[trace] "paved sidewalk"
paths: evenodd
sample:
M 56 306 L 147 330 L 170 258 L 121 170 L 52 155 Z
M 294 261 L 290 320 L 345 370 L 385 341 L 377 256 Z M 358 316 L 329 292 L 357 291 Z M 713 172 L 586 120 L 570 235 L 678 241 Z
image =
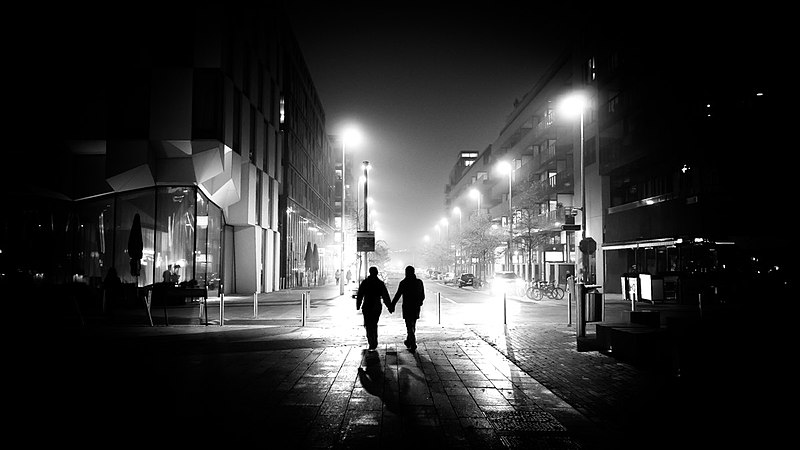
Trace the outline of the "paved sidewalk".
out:
M 230 447 L 251 444 L 281 448 L 541 448 L 564 449 L 648 448 L 751 443 L 768 446 L 780 437 L 780 416 L 766 421 L 764 413 L 771 413 L 776 395 L 763 395 L 762 377 L 757 377 L 763 358 L 753 354 L 742 360 L 739 345 L 717 350 L 718 369 L 688 383 L 596 352 L 577 352 L 574 329 L 558 323 L 527 326 L 418 327 L 420 346 L 414 354 L 404 348 L 402 321 L 381 321 L 378 352 L 368 352 L 362 326 L 309 323 L 304 327 L 257 321 L 235 325 L 201 325 L 145 326 L 139 316 L 135 325 L 110 326 L 92 323 L 82 328 L 49 328 L 31 333 L 11 386 L 20 386 L 24 401 L 12 404 L 18 427 L 33 444 L 75 443 L 90 447 L 130 444 L 224 445 Z M 259 302 L 294 301 L 296 290 L 259 295 Z M 313 291 L 315 299 L 339 293 L 324 286 Z M 42 432 L 41 417 L 47 417 L 47 432 Z M 248 302 L 247 296 L 225 300 Z

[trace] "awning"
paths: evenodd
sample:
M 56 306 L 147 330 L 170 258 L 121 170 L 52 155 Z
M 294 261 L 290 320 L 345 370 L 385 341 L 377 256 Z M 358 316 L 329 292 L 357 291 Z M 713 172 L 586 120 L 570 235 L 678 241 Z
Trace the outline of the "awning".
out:
M 602 250 L 617 250 L 643 248 L 661 247 L 664 246 L 668 247 L 678 245 L 676 244 L 707 243 L 721 245 L 731 245 L 735 242 L 725 241 L 713 241 L 703 238 L 685 239 L 687 238 L 662 238 L 658 239 L 625 242 L 602 244 Z

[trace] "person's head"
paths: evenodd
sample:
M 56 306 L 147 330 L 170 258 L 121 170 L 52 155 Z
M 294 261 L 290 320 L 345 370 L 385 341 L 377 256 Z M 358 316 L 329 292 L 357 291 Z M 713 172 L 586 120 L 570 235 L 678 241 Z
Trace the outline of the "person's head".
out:
M 405 274 L 408 278 L 410 276 L 415 276 L 415 269 L 414 267 L 410 265 L 405 268 Z
M 369 268 L 369 274 L 372 276 L 376 276 L 378 275 L 378 271 L 377 267 L 373 266 Z

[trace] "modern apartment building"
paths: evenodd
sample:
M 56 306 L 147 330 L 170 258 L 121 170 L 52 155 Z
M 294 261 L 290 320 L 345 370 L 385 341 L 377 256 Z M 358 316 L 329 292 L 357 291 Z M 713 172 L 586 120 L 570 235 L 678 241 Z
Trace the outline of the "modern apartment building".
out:
M 572 72 L 567 53 L 552 64 L 548 71 L 521 100 L 515 101 L 513 110 L 496 140 L 472 159 L 466 168 L 461 157 L 451 173 L 450 183 L 445 189 L 447 210 L 457 207 L 463 211 L 474 211 L 480 203 L 480 211 L 489 215 L 503 231 L 508 229 L 508 221 L 511 216 L 514 235 L 511 247 L 512 256 L 510 268 L 505 254 L 508 250 L 508 243 L 498 249 L 493 266 L 495 270 L 513 270 L 527 279 L 562 280 L 570 273 L 575 273 L 574 249 L 575 237 L 572 231 L 562 231 L 562 225 L 573 219 L 575 179 L 573 168 L 577 166 L 574 135 L 577 128 L 575 121 L 558 119 L 557 103 L 565 93 L 564 87 L 570 83 Z M 511 173 L 504 173 L 500 168 L 501 163 L 510 164 Z M 509 185 L 513 210 L 509 212 Z M 479 198 L 474 198 L 473 189 L 480 193 Z
M 773 192 L 788 192 L 791 177 L 776 132 L 779 115 L 764 113 L 777 110 L 770 50 L 759 36 L 723 33 L 718 27 L 697 27 L 695 22 L 680 34 L 673 29 L 621 26 L 609 31 L 606 21 L 597 20 L 582 28 L 580 35 L 514 108 L 499 135 L 460 176 L 452 177 L 446 189 L 446 210 L 476 203 L 467 194 L 472 187 L 480 189 L 482 208 L 501 226 L 513 215 L 512 270 L 535 279 L 562 281 L 566 272 L 579 273 L 583 262 L 587 283 L 602 285 L 605 293 L 622 293 L 673 302 L 696 302 L 699 295 L 719 301 L 734 298 L 745 279 L 780 270 L 788 274 L 777 240 L 742 214 L 754 204 L 781 210 Z M 582 116 L 569 117 L 559 108 L 563 99 L 577 92 L 586 100 Z M 763 167 L 772 188 L 763 190 L 743 180 L 758 167 Z M 646 293 L 621 278 L 631 273 L 647 275 L 654 287 Z M 507 176 L 495 169 L 502 160 L 512 164 L 512 213 L 508 205 L 509 185 Z M 582 253 L 577 246 L 583 236 L 594 239 L 594 252 Z M 495 266 L 505 265 L 505 245 L 498 248 Z M 530 253 L 526 253 L 526 233 L 538 236 Z M 765 151 L 758 155 L 743 150 L 752 144 Z M 567 228 L 586 225 L 582 231 L 561 231 Z M 526 215 L 532 204 L 538 211 Z

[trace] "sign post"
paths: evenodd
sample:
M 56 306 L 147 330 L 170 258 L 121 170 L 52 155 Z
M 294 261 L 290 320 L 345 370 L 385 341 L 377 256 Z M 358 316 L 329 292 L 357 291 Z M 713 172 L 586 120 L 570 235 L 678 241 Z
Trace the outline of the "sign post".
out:
M 357 231 L 357 252 L 375 252 L 375 231 Z

